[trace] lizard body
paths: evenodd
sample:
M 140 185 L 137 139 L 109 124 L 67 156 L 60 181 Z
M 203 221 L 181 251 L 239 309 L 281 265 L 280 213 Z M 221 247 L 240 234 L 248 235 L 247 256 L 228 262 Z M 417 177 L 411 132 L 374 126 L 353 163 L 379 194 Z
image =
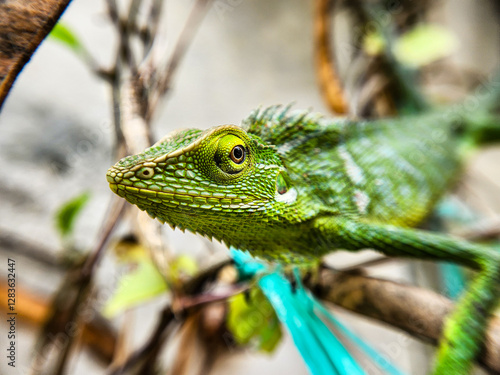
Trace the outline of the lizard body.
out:
M 434 112 L 406 118 L 360 121 L 340 118 L 330 119 L 318 115 L 275 106 L 253 112 L 240 126 L 224 125 L 204 131 L 190 129 L 174 133 L 138 155 L 126 157 L 108 170 L 107 178 L 113 191 L 160 221 L 216 239 L 259 256 L 283 262 L 306 262 L 339 248 L 355 251 L 370 247 L 388 255 L 452 261 L 474 268 L 480 271 L 447 326 L 441 346 L 436 374 L 466 373 L 480 346 L 488 315 L 496 305 L 500 282 L 500 256 L 490 249 L 445 236 L 414 229 L 432 210 L 435 203 L 459 175 L 465 148 L 475 139 L 478 127 L 466 118 L 453 116 L 451 112 Z
M 229 245 L 259 253 L 263 257 L 284 260 L 293 253 L 304 256 L 311 256 L 311 240 L 307 234 L 313 229 L 315 218 L 322 216 L 347 216 L 365 221 L 410 226 L 417 224 L 430 212 L 435 201 L 445 190 L 457 173 L 460 166 L 456 150 L 459 138 L 451 126 L 443 129 L 435 114 L 428 119 L 385 120 L 376 122 L 355 121 L 346 119 L 330 119 L 303 111 L 289 112 L 278 107 L 272 107 L 261 111 L 256 111 L 243 122 L 242 127 L 222 126 L 212 128 L 204 132 L 193 129 L 178 132 L 159 142 L 141 155 L 125 158 L 108 172 L 108 179 L 115 192 L 159 219 L 172 225 L 224 241 Z M 195 155 L 200 150 L 206 148 L 215 155 L 222 142 L 226 142 L 224 137 L 241 139 L 246 152 L 245 169 L 240 173 L 233 174 L 216 171 L 221 175 L 211 181 L 210 172 Z M 331 247 L 315 246 L 317 256 L 331 251 Z M 124 178 L 127 170 L 136 172 L 130 179 Z M 286 191 L 277 192 L 278 178 Z M 142 168 L 152 168 L 148 176 L 141 174 Z

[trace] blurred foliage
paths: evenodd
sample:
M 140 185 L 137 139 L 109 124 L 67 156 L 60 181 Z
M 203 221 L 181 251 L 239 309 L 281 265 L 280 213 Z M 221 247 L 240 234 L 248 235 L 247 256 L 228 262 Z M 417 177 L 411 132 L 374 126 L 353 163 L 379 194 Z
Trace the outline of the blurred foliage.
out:
M 155 297 L 169 290 L 166 280 L 153 262 L 147 249 L 136 242 L 125 239 L 117 243 L 114 247 L 114 252 L 119 262 L 127 266 L 127 272 L 123 275 L 119 281 L 119 285 L 112 297 L 108 300 L 103 309 L 103 313 L 106 317 L 111 318 L 124 311 L 142 304 Z M 180 255 L 168 263 L 168 268 L 166 271 L 170 282 L 174 283 L 179 283 L 187 277 L 195 275 L 198 270 L 197 262 L 191 257 L 187 255 Z
M 394 53 L 396 57 L 401 63 L 411 67 L 418 68 L 426 65 L 448 56 L 456 50 L 458 42 L 455 36 L 447 29 L 438 25 L 426 24 L 421 24 L 404 34 L 395 42 L 394 49 Z
M 230 301 L 230 307 L 227 321 L 228 327 L 237 342 L 242 345 L 250 343 L 252 341 L 256 341 L 259 350 L 269 353 L 275 349 L 282 336 L 281 326 L 273 308 L 258 286 L 250 290 L 248 298 L 243 294 L 239 294 L 233 297 Z
M 363 48 L 365 52 L 369 55 L 374 56 L 379 55 L 383 51 L 386 46 L 386 42 L 380 33 L 376 32 L 372 32 L 367 34 L 363 40 Z
M 90 197 L 90 192 L 85 192 L 80 195 L 76 197 L 65 203 L 57 210 L 55 218 L 56 222 L 56 228 L 63 239 L 67 238 L 73 233 L 76 220 L 78 216 L 87 203 Z
M 458 42 L 455 36 L 447 29 L 440 26 L 429 24 L 421 24 L 405 33 L 395 40 L 392 50 L 396 58 L 400 63 L 413 68 L 418 68 L 424 66 L 448 56 L 454 52 L 458 46 Z M 383 36 L 377 32 L 372 32 L 365 35 L 363 42 L 363 49 L 368 55 L 375 56 L 381 54 L 386 47 L 387 43 Z
M 136 244 L 128 244 L 124 242 L 119 242 L 114 249 L 120 249 L 119 261 L 127 263 L 128 271 L 119 279 L 119 284 L 112 297 L 108 300 L 103 309 L 103 315 L 109 318 L 111 318 L 126 310 L 141 304 L 159 295 L 168 289 L 166 282 L 151 259 L 146 249 L 140 245 Z M 127 251 L 122 250 L 127 247 Z
M 49 35 L 49 37 L 58 42 L 70 48 L 76 52 L 81 52 L 85 50 L 78 38 L 72 30 L 66 25 L 60 22 L 58 22 L 52 30 Z
M 196 262 L 193 257 L 186 255 L 180 255 L 170 262 L 168 272 L 170 280 L 175 283 L 179 283 L 183 281 L 187 277 L 191 277 L 195 275 L 198 270 L 198 266 Z

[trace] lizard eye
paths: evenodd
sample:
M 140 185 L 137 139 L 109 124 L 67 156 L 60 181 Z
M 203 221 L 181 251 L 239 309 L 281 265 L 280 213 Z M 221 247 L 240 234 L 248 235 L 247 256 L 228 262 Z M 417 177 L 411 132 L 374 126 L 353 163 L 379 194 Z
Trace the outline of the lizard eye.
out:
M 236 175 L 243 171 L 249 164 L 248 159 L 249 153 L 248 149 L 242 139 L 237 136 L 232 134 L 228 134 L 219 139 L 217 146 L 217 149 L 214 155 L 214 160 L 218 168 L 227 174 Z
M 245 158 L 245 150 L 243 146 L 241 145 L 236 145 L 231 151 L 230 156 L 231 160 L 237 164 L 242 164 Z

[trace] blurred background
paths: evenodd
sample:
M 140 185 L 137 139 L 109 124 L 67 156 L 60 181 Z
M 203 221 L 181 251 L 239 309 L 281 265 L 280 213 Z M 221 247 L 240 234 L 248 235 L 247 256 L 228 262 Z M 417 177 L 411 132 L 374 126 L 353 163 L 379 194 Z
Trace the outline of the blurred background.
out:
M 0 183 L 0 273 L 5 281 L 8 257 L 16 260 L 18 304 L 27 303 L 36 316 L 18 320 L 18 368 L 12 369 L 0 360 L 0 373 L 27 374 L 44 311 L 65 279 L 66 270 L 59 262 L 70 262 L 88 251 L 96 241 L 112 195 L 105 178 L 105 172 L 114 162 L 112 151 L 114 133 L 110 88 L 70 48 L 49 37 L 39 48 L 18 79 L 3 108 L 0 118 L 0 162 L 3 174 Z M 314 66 L 313 3 L 305 0 L 214 0 L 181 64 L 168 95 L 153 119 L 153 138 L 158 139 L 175 129 L 189 127 L 205 128 L 221 124 L 237 124 L 258 106 L 294 102 L 296 108 L 310 108 L 328 115 L 333 115 L 321 98 Z M 427 8 L 421 21 L 441 26 L 452 40 L 445 55 L 423 64 L 420 81 L 431 101 L 442 103 L 458 101 L 474 86 L 500 65 L 500 8 L 497 1 L 441 0 L 408 2 Z M 343 318 L 355 332 L 408 374 L 425 374 L 434 349 L 402 333 L 336 308 L 334 313 Z M 107 14 L 105 0 L 73 0 L 61 21 L 70 28 L 98 63 L 106 68 L 112 65 L 118 39 Z M 266 354 L 247 348 L 226 351 L 214 364 L 212 374 L 307 374 L 306 368 L 287 334 L 274 353 Z M 499 211 L 500 151 L 490 147 L 470 161 L 464 182 L 459 187 L 462 198 L 483 217 L 496 217 Z M 149 336 L 168 297 L 161 294 L 126 312 L 120 311 L 110 319 L 111 326 L 119 332 L 125 324 L 129 328 L 124 344 L 129 351 L 140 346 Z M 359 78 L 367 64 L 354 59 L 356 48 L 348 43 L 354 32 L 347 10 L 340 9 L 334 18 L 335 56 L 349 88 L 368 83 Z M 225 246 L 190 234 L 164 228 L 164 239 L 174 254 L 188 254 L 200 270 L 228 256 Z M 122 276 L 127 270 L 111 246 L 98 268 L 95 309 L 101 312 L 117 290 Z M 435 287 L 427 272 L 415 262 L 397 261 L 370 267 L 369 273 L 380 277 Z M 164 5 L 163 37 L 167 51 L 173 49 L 194 1 L 172 0 Z M 77 218 L 71 241 L 61 237 L 56 227 L 56 214 L 65 203 L 84 193 L 88 193 L 88 201 Z M 79 342 L 69 366 L 69 374 L 105 374 L 103 362 Z M 327 261 L 337 267 L 356 264 L 374 256 L 371 252 L 360 254 L 335 254 Z M 166 364 L 177 355 L 174 342 L 164 354 Z M 0 334 L 0 348 L 8 347 L 6 335 Z M 0 332 L 7 332 L 6 320 L 1 318 Z M 117 232 L 127 233 L 126 225 Z M 367 373 L 376 373 L 376 369 L 367 369 Z

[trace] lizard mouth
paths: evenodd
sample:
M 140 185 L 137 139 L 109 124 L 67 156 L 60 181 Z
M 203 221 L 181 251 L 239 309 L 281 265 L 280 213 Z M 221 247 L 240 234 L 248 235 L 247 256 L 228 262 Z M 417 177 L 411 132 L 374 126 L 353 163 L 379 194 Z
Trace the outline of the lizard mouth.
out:
M 128 171 L 124 171 L 118 168 L 112 167 L 107 171 L 106 178 L 112 191 L 129 202 L 136 205 L 153 209 L 156 205 L 157 206 L 167 210 L 180 210 L 185 213 L 194 210 L 232 212 L 234 213 L 261 209 L 263 202 L 248 194 L 243 195 L 226 192 L 209 192 L 196 186 L 183 188 L 180 186 L 164 185 L 160 186 L 151 179 L 151 185 L 144 185 L 145 181 L 140 181 L 141 186 L 137 186 L 137 183 L 128 180 Z M 149 187 L 154 185 L 155 189 Z
M 137 204 L 142 201 L 149 206 L 156 204 L 168 207 L 172 209 L 178 209 L 187 210 L 198 209 L 218 211 L 231 211 L 236 212 L 259 207 L 252 201 L 250 196 L 245 200 L 238 198 L 206 197 L 199 195 L 192 195 L 184 193 L 155 191 L 147 189 L 124 185 L 108 179 L 110 188 L 114 193 L 132 203 Z

